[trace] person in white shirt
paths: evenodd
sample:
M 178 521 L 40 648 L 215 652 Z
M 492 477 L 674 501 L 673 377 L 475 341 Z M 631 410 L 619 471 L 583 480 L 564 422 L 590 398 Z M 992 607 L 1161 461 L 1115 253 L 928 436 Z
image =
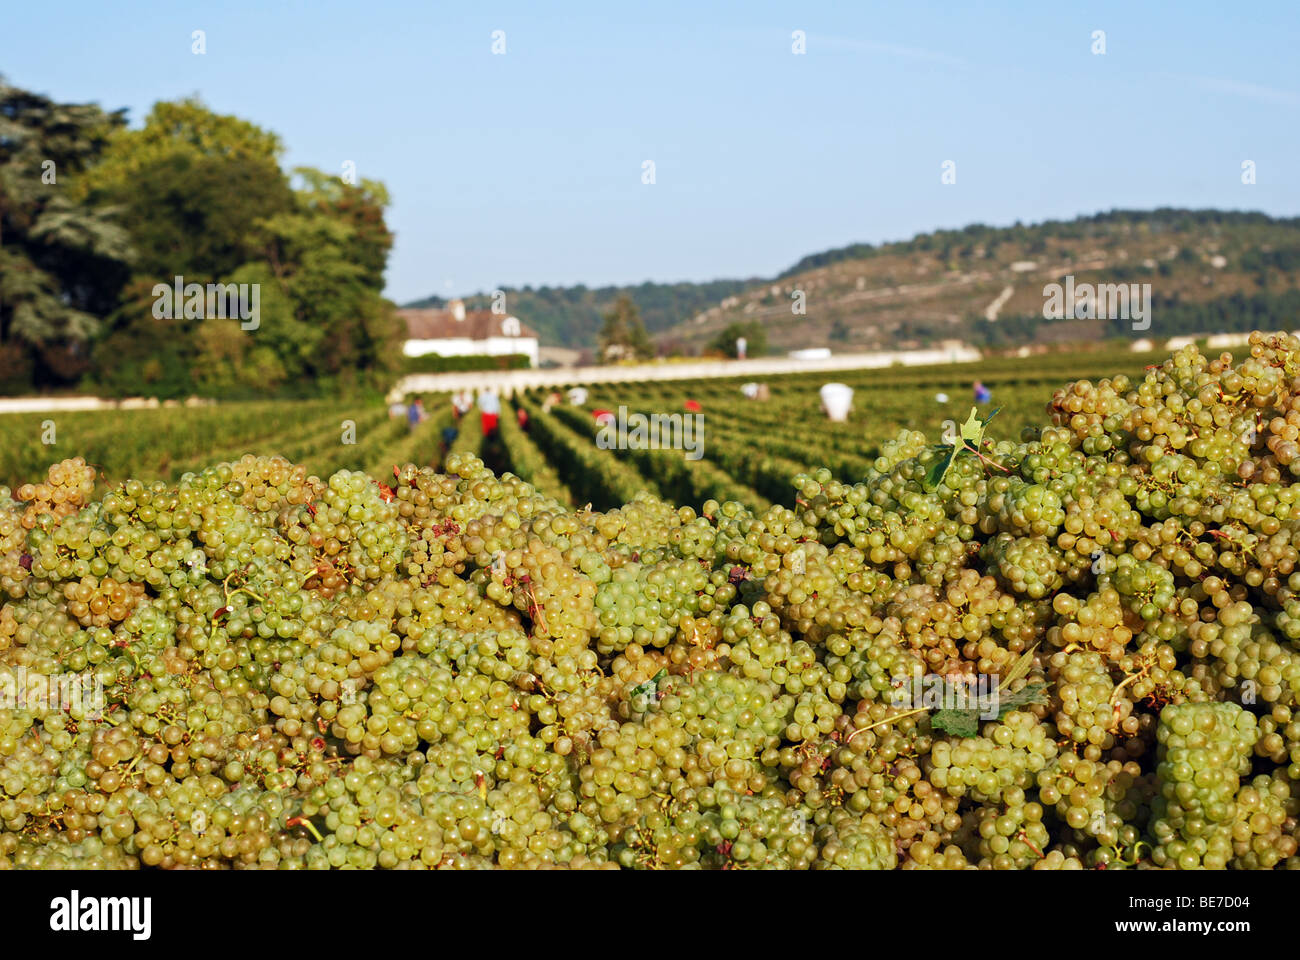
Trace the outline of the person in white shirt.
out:
M 480 392 L 478 399 L 478 404 L 481 415 L 482 432 L 485 437 L 494 433 L 497 428 L 500 411 L 500 399 L 495 390 L 489 387 Z
M 847 420 L 849 412 L 852 406 L 853 389 L 842 383 L 829 383 L 822 386 L 820 390 L 821 404 L 829 419 L 835 422 L 843 422 Z

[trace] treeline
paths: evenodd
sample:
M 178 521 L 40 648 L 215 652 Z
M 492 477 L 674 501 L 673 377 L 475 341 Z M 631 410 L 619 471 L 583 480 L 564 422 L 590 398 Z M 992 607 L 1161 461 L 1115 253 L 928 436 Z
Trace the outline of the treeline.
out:
M 84 104 L 62 104 L 0 81 L 0 392 L 78 387 L 108 394 L 246 396 L 351 392 L 380 387 L 401 364 L 402 327 L 381 289 L 393 236 L 383 218 L 389 198 L 382 183 L 305 168 L 281 169 L 283 146 L 277 135 L 236 117 L 216 114 L 195 99 L 157 103 L 140 129 L 128 129 L 126 113 Z
M 628 297 L 637 308 L 648 332 L 658 333 L 720 303 L 723 299 L 740 293 L 761 281 L 756 278 L 739 280 L 719 280 L 701 283 L 643 283 L 639 285 L 590 288 L 586 286 L 504 288 L 509 311 L 538 332 L 542 343 L 582 348 L 590 347 L 597 339 L 605 318 L 622 296 Z M 465 298 L 467 307 L 474 309 L 491 309 L 491 292 Z M 432 296 L 407 305 L 420 308 L 445 306 L 443 298 Z
M 1052 220 L 1026 225 L 1018 221 L 1010 227 L 993 227 L 978 223 L 954 230 L 940 230 L 920 234 L 908 240 L 883 244 L 857 243 L 806 256 L 778 276 L 782 278 L 841 262 L 866 259 L 883 254 L 904 254 L 922 252 L 938 252 L 945 260 L 954 253 L 969 258 L 980 247 L 984 258 L 992 259 L 1001 245 L 1007 244 L 1027 253 L 1044 252 L 1047 239 L 1068 240 L 1087 240 L 1110 235 L 1116 227 L 1142 227 L 1153 234 L 1190 232 L 1212 228 L 1263 228 L 1300 229 L 1300 218 L 1276 218 L 1257 212 L 1203 209 L 1158 208 L 1154 210 L 1116 210 L 1078 217 L 1068 221 Z

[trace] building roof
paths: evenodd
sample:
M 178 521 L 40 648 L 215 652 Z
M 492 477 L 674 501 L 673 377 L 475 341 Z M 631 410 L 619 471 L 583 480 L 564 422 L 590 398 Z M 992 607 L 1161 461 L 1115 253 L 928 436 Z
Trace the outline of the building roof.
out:
M 466 338 L 477 340 L 506 336 L 503 330 L 503 323 L 510 315 L 497 314 L 487 310 L 466 310 L 464 320 L 457 320 L 450 309 L 408 309 L 397 309 L 397 314 L 406 323 L 408 340 L 431 340 L 455 338 Z M 519 321 L 519 338 L 536 338 L 538 333 Z

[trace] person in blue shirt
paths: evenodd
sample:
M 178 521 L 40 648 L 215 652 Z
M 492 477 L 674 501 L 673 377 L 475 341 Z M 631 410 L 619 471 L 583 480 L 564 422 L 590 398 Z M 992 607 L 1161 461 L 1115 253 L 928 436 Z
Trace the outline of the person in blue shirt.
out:
M 980 381 L 976 381 L 974 385 L 974 399 L 977 404 L 985 404 L 991 402 L 991 390 Z
M 408 406 L 407 417 L 410 431 L 414 431 L 425 418 L 422 400 L 418 397 Z
M 454 426 L 447 426 L 441 432 L 440 460 L 445 459 L 451 447 L 455 442 L 458 436 L 458 429 Z

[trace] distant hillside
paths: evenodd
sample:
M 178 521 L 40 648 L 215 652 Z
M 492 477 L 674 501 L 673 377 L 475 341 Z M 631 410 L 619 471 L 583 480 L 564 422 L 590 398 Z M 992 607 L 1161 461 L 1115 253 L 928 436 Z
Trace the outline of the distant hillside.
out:
M 1300 218 L 1273 218 L 1260 213 L 1163 208 L 1152 211 L 1119 210 L 1063 221 L 1005 227 L 972 226 L 921 234 L 907 241 L 877 245 L 856 244 L 807 256 L 775 278 L 597 288 L 578 287 L 507 290 L 511 310 L 542 333 L 543 344 L 591 347 L 603 312 L 621 292 L 636 300 L 653 336 L 697 351 L 729 323 L 759 321 L 766 327 L 770 350 L 825 346 L 839 352 L 927 345 L 953 337 L 982 345 L 1164 335 L 1300 325 Z M 1078 284 L 1151 283 L 1152 327 L 1139 332 L 1124 320 L 1044 320 L 1043 286 L 1071 273 Z M 806 314 L 792 313 L 796 291 L 804 295 Z M 488 305 L 486 295 L 469 299 L 471 306 Z M 435 296 L 410 305 L 439 305 Z

